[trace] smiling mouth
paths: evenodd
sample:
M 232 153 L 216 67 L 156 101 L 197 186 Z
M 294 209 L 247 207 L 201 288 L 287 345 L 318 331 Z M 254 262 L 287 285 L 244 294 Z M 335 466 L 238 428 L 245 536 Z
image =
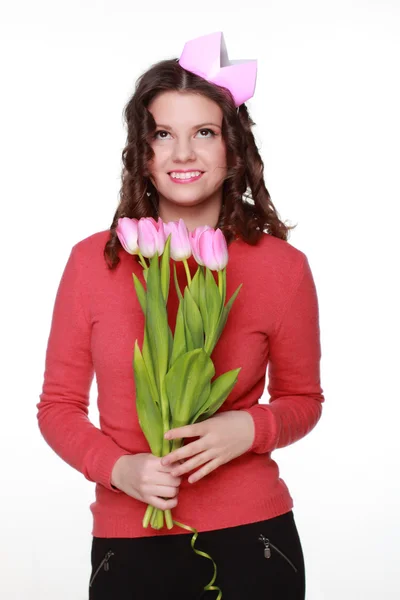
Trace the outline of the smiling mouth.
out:
M 203 174 L 204 172 L 199 170 L 195 170 L 193 171 L 189 171 L 185 172 L 179 171 L 174 171 L 168 172 L 168 175 L 171 175 L 173 173 L 177 173 L 185 175 L 187 173 L 196 172 L 200 172 L 198 173 Z
M 169 172 L 168 174 L 171 180 L 175 183 L 188 183 L 196 181 L 200 179 L 204 173 L 205 172 L 199 171 L 196 172 L 200 173 L 197 175 L 191 176 L 184 173 L 182 173 L 182 176 L 177 177 L 173 177 L 171 174 L 175 172 Z M 188 174 L 192 173 L 196 171 L 187 171 Z

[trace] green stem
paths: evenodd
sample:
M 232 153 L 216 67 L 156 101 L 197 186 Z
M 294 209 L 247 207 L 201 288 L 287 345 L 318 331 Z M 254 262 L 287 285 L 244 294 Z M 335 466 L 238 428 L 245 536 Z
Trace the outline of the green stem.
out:
M 138 255 L 139 255 L 140 262 L 144 269 L 148 269 L 149 267 L 146 262 L 143 256 L 140 251 L 138 251 Z
M 223 295 L 223 275 L 222 271 L 218 271 L 218 286 L 221 297 L 222 299 Z
M 172 445 L 171 452 L 172 452 L 177 449 L 181 447 L 182 445 L 182 438 L 176 438 L 172 440 Z
M 163 510 L 159 510 L 158 512 L 156 524 L 158 530 L 163 528 L 164 522 L 164 512 Z
M 192 280 L 188 264 L 187 259 L 184 259 L 183 261 L 188 283 L 188 286 L 190 286 Z
M 165 521 L 166 524 L 168 529 L 172 529 L 173 527 L 173 521 L 172 514 L 170 509 L 168 509 L 164 511 Z
M 153 513 L 151 519 L 151 527 L 153 528 L 157 528 L 156 525 L 158 518 L 158 513 L 159 509 L 156 508 Z
M 142 523 L 144 528 L 147 528 L 148 526 L 154 510 L 154 508 L 152 505 L 148 505 L 143 519 L 143 523 Z
M 165 381 L 164 376 L 160 383 L 160 400 L 162 417 L 163 431 L 162 456 L 166 456 L 170 451 L 170 441 L 164 438 L 165 433 L 170 430 L 170 409 L 165 385 Z
M 163 528 L 164 522 L 164 511 L 160 509 L 155 509 L 151 519 L 151 525 L 154 529 L 158 530 Z

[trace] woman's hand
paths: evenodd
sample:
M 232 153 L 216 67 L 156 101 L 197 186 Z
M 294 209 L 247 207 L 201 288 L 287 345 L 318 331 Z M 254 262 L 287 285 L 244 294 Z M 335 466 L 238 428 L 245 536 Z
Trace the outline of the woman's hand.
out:
M 139 453 L 134 455 L 123 455 L 116 462 L 113 468 L 111 476 L 111 484 L 128 495 L 154 507 L 163 510 L 172 509 L 178 504 L 179 487 L 182 479 L 171 475 L 172 467 L 166 467 L 161 465 L 160 458 L 155 456 L 150 453 Z
M 165 466 L 175 463 L 180 460 L 187 459 L 183 464 L 175 464 L 171 476 L 180 476 L 200 466 L 204 465 L 188 478 L 189 483 L 194 483 L 220 466 L 245 453 L 252 445 L 255 433 L 254 422 L 251 415 L 245 411 L 233 410 L 218 413 L 203 422 L 172 429 L 164 435 L 168 439 L 195 437 L 200 436 L 200 439 L 183 446 L 162 458 L 161 464 Z

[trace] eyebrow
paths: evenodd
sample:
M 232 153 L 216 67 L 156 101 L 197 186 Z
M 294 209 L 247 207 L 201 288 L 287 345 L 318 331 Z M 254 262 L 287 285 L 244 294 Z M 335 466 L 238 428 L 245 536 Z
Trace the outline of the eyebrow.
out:
M 193 126 L 192 130 L 193 129 L 199 129 L 206 126 L 207 125 L 211 125 L 217 127 L 221 129 L 221 126 L 215 123 L 209 122 L 205 122 L 207 123 L 203 123 Z M 157 127 L 163 128 L 166 130 L 172 130 L 172 127 L 162 124 L 156 124 Z

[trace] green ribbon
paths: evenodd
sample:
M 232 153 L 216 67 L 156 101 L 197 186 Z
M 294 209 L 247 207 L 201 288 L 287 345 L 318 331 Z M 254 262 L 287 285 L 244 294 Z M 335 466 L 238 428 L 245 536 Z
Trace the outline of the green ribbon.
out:
M 214 569 L 214 574 L 211 580 L 204 588 L 205 591 L 212 590 L 216 590 L 219 592 L 216 600 L 220 600 L 222 597 L 222 590 L 217 586 L 212 585 L 215 581 L 217 573 L 217 569 L 216 564 L 210 555 L 202 551 L 196 549 L 194 546 L 198 536 L 198 532 L 196 529 L 173 520 L 174 524 L 186 530 L 190 531 L 194 533 L 191 540 L 191 546 L 195 553 L 206 558 L 212 561 Z

